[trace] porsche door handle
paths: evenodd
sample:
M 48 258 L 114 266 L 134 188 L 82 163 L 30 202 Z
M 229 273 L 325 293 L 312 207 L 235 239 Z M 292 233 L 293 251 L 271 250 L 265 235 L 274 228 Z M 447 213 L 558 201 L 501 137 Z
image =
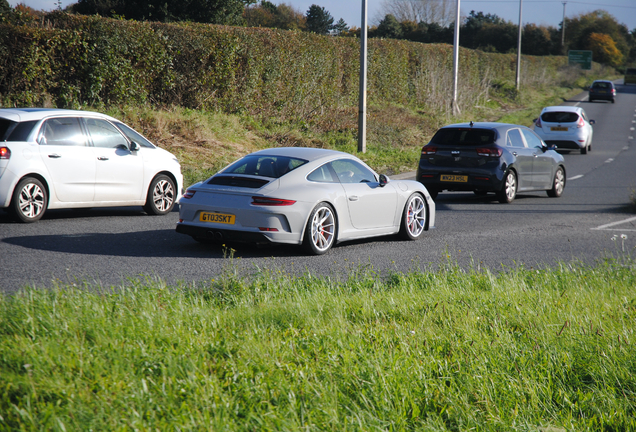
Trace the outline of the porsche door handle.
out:
M 49 154 L 48 157 L 51 158 L 61 158 L 61 155 L 57 154 Z
M 109 158 L 104 156 L 99 156 L 101 157 L 96 158 L 101 161 L 105 161 L 109 160 Z
M 349 196 L 349 200 L 352 201 L 357 201 L 359 199 L 358 196 Z

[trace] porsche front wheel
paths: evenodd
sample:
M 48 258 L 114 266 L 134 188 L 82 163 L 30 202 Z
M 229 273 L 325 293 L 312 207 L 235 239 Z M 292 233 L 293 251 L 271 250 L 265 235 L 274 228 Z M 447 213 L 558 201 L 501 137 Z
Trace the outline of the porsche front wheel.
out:
M 419 193 L 414 193 L 408 199 L 404 208 L 400 228 L 400 235 L 407 240 L 416 240 L 422 235 L 425 229 L 427 218 L 427 209 L 423 198 Z
M 303 245 L 308 252 L 314 255 L 321 255 L 327 252 L 334 244 L 337 231 L 337 222 L 333 208 L 328 203 L 320 203 L 311 211 L 307 225 Z

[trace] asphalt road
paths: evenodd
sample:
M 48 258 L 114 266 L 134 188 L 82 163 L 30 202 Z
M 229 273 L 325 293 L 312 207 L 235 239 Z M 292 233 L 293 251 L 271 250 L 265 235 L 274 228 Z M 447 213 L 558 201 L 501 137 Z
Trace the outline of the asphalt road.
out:
M 0 212 L 0 291 L 10 293 L 24 286 L 51 287 L 59 283 L 98 284 L 104 287 L 117 286 L 141 279 L 160 279 L 169 284 L 205 284 L 228 272 L 237 271 L 244 275 L 267 271 L 346 278 L 361 269 L 370 269 L 382 275 L 392 271 L 437 268 L 450 260 L 464 267 L 474 266 L 498 271 L 519 266 L 540 268 L 561 263 L 581 262 L 592 264 L 609 256 L 623 254 L 636 255 L 636 215 L 630 207 L 630 196 L 636 189 L 636 86 L 618 85 L 618 96 L 615 104 L 604 102 L 588 103 L 586 93 L 564 103 L 583 106 L 590 118 L 596 120 L 592 151 L 585 155 L 575 152 L 566 154 L 567 184 L 562 198 L 548 198 L 544 192 L 518 195 L 511 205 L 498 204 L 493 195 L 478 197 L 470 193 L 442 193 L 438 195 L 436 229 L 428 232 L 416 243 L 392 237 L 338 244 L 324 256 L 305 256 L 300 248 L 283 246 L 260 249 L 245 245 L 233 248 L 200 244 L 174 230 L 179 213 L 150 217 L 136 207 L 107 209 L 49 211 L 42 220 L 34 224 L 13 223 L 5 213 Z M 403 178 L 412 178 L 414 173 L 405 173 Z

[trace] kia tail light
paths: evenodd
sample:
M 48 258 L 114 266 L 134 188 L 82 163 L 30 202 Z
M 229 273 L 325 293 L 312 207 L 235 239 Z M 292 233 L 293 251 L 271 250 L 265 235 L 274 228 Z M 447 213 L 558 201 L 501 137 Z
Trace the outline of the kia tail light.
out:
M 422 148 L 421 155 L 432 155 L 436 154 L 437 150 L 437 147 L 433 145 L 429 144 Z

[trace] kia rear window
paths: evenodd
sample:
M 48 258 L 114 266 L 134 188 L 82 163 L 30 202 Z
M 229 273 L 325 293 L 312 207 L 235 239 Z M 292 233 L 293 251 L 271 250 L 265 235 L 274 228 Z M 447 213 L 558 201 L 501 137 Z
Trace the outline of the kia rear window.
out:
M 606 82 L 597 82 L 593 83 L 593 88 L 603 89 L 607 89 L 611 88 L 611 84 Z
M 541 119 L 543 122 L 554 123 L 573 123 L 578 121 L 579 117 L 578 113 L 570 112 L 546 112 L 541 115 Z
M 5 119 L 0 119 L 0 141 L 8 141 L 12 142 L 21 141 L 26 141 L 34 126 L 36 125 L 37 121 L 32 121 L 20 122 L 20 123 Z
M 467 128 L 443 128 L 438 131 L 431 140 L 431 143 L 442 145 L 476 146 L 481 145 L 491 144 L 495 142 L 496 135 L 494 130 L 487 129 Z

